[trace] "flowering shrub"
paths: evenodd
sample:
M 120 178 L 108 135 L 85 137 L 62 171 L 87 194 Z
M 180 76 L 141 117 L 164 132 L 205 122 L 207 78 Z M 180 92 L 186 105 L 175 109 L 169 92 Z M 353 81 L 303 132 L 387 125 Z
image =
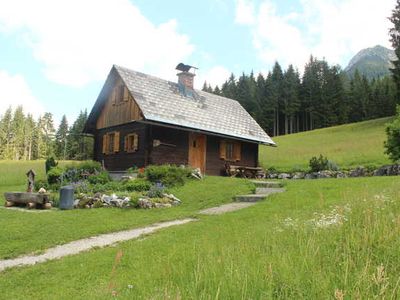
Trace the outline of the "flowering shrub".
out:
M 183 166 L 181 167 L 174 165 L 166 165 L 154 166 L 154 165 L 146 168 L 145 171 L 146 176 L 149 181 L 155 183 L 159 182 L 168 187 L 179 186 L 183 185 L 192 172 L 192 169 Z

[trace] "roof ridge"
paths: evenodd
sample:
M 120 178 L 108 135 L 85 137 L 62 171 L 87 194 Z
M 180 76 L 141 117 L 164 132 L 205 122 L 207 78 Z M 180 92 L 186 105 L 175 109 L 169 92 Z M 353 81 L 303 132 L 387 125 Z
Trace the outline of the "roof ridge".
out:
M 160 77 L 142 72 L 134 70 L 133 69 L 122 66 L 115 64 L 113 64 L 113 68 L 114 66 L 117 70 L 118 72 L 118 69 L 122 69 L 126 71 L 144 75 L 155 79 L 178 85 L 178 83 L 173 81 L 167 80 Z M 204 91 L 200 89 L 192 89 L 196 92 L 200 92 L 203 93 L 231 101 L 233 101 L 238 103 L 241 105 L 239 101 L 235 99 L 230 98 L 212 93 Z

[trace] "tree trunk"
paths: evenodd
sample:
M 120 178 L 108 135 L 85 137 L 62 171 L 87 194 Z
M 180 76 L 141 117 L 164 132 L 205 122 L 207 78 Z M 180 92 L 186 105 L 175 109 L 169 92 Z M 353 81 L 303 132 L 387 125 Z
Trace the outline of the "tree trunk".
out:
M 277 136 L 281 135 L 280 134 L 280 131 L 279 124 L 280 126 L 279 121 L 280 121 L 279 118 L 279 112 L 277 109 L 277 118 L 276 116 L 277 124 Z
M 32 156 L 31 153 L 32 155 L 32 139 L 30 139 L 28 149 L 28 160 L 31 160 Z
M 284 132 L 285 130 L 285 135 L 289 134 L 288 133 L 288 120 L 289 122 L 288 117 L 285 113 L 284 117 L 285 125 Z
M 273 125 L 273 135 L 276 136 L 277 135 L 276 132 L 276 112 L 274 108 L 274 112 Z

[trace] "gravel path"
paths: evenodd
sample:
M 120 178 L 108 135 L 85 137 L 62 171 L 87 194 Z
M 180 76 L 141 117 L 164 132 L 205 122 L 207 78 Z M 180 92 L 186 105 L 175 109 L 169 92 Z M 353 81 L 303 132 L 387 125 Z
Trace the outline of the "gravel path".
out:
M 57 246 L 46 250 L 44 254 L 38 255 L 32 255 L 22 256 L 14 259 L 0 260 L 0 272 L 8 268 L 19 266 L 30 265 L 47 261 L 61 258 L 65 256 L 77 254 L 89 250 L 94 247 L 103 247 L 111 245 L 121 241 L 125 241 L 137 238 L 142 235 L 152 233 L 160 229 L 178 225 L 180 225 L 195 221 L 192 217 L 180 220 L 176 220 L 168 222 L 157 223 L 146 227 L 100 235 L 84 239 L 78 240 L 62 245 Z
M 224 213 L 238 210 L 257 204 L 254 202 L 238 202 L 236 203 L 231 203 L 219 206 L 202 210 L 199 212 L 200 214 L 211 215 L 215 215 L 224 214 Z

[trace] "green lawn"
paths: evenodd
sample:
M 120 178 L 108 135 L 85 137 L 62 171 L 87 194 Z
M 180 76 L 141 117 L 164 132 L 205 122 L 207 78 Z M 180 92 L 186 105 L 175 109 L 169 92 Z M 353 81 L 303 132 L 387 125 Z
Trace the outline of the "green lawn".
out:
M 386 139 L 385 128 L 385 124 L 392 118 L 384 118 L 374 120 L 328 128 L 273 138 L 278 146 L 277 148 L 262 146 L 260 149 L 260 155 L 259 159 L 262 166 L 269 168 L 273 167 L 281 171 L 300 170 L 307 170 L 309 161 L 312 157 L 321 154 L 338 164 L 342 168 L 352 168 L 364 165 L 379 166 L 390 163 L 389 159 L 384 153 L 383 143 Z
M 400 178 L 395 177 L 361 178 L 288 181 L 285 193 L 274 195 L 250 208 L 220 216 L 201 216 L 198 222 L 167 229 L 140 239 L 70 257 L 33 266 L 8 270 L 0 274 L 1 297 L 5 299 L 24 299 L 28 298 L 53 299 L 111 299 L 113 294 L 123 299 L 333 299 L 340 299 L 340 293 L 345 293 L 345 299 L 398 299 L 400 284 L 400 194 L 399 190 Z M 100 213 L 96 211 L 82 211 L 89 214 Z M 81 223 L 83 215 L 75 221 Z M 218 179 L 208 178 L 212 182 Z
M 182 205 L 167 209 L 159 209 L 147 210 L 108 208 L 74 210 L 68 211 L 50 211 L 39 213 L 32 213 L 0 209 L 0 226 L 3 230 L 0 236 L 0 259 L 13 257 L 23 254 L 42 250 L 55 245 L 98 234 L 143 226 L 157 222 L 192 216 L 199 210 L 203 208 L 215 206 L 222 203 L 231 202 L 233 196 L 243 193 L 249 193 L 253 187 L 247 180 L 219 177 L 208 177 L 201 181 L 192 180 L 182 187 L 170 191 L 183 201 Z M 25 185 L 0 185 L 0 205 L 4 205 L 3 192 L 8 191 L 25 189 Z

